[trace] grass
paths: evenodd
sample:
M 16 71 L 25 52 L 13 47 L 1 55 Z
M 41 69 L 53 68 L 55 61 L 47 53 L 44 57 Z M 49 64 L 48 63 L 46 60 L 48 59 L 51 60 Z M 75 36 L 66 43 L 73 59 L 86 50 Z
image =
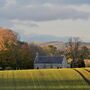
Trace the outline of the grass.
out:
M 84 69 L 81 68 L 76 70 L 80 71 L 79 72 L 83 74 L 86 79 L 90 81 L 90 72 L 89 72 Z M 88 68 L 88 70 L 89 70 L 89 69 Z
M 90 72 L 90 68 L 85 68 L 84 70 L 88 71 L 89 72 Z
M 90 90 L 90 84 L 88 84 L 80 74 L 73 69 L 48 69 L 44 70 L 46 69 L 42 69 L 40 70 L 21 70 L 13 71 L 15 70 L 7 71 L 0 71 L 0 90 Z M 80 68 L 75 69 L 78 70 L 89 82 L 90 78 L 90 73 L 83 68 L 79 69 Z M 90 68 L 85 68 L 88 70 L 90 70 Z

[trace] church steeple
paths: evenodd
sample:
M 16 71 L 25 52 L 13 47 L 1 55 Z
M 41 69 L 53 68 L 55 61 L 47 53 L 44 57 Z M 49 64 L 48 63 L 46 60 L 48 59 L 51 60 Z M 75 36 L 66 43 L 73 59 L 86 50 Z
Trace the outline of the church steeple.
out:
M 38 61 L 39 54 L 40 53 L 36 52 L 36 56 L 34 62 L 34 63 Z

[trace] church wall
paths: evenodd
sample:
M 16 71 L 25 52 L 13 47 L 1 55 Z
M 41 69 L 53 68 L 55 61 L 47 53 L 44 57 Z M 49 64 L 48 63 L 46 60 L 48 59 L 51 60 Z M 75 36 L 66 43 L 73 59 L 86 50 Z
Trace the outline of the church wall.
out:
M 62 68 L 62 64 L 35 64 L 34 67 L 35 69 L 39 69 L 50 68 Z

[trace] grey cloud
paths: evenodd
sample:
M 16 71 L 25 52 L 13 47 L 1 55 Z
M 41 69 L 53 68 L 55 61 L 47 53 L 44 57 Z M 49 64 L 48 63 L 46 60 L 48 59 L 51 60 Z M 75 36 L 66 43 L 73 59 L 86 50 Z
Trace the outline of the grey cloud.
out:
M 15 0 L 18 2 L 14 5 L 12 5 L 8 7 L 4 7 L 5 1 L 6 0 L 0 0 L 0 7 L 1 5 L 0 10 L 0 26 L 10 26 L 8 27 L 12 26 L 12 22 L 8 21 L 11 20 L 15 19 L 20 20 L 22 21 L 23 20 L 40 21 L 54 20 L 59 19 L 88 19 L 90 17 L 90 13 L 82 12 L 75 10 L 71 8 L 67 8 L 67 5 L 63 5 L 63 8 L 62 5 L 57 5 L 59 6 L 58 8 L 56 4 L 62 4 L 60 3 L 67 4 L 90 4 L 90 0 Z M 49 3 L 53 4 L 53 7 L 44 6 L 45 3 Z M 29 26 L 34 27 L 38 27 L 38 25 L 34 24 L 29 24 Z M 25 6 L 29 5 L 29 4 L 33 6 L 29 8 Z M 38 5 L 32 5 L 34 4 L 40 4 Z
M 0 7 L 3 7 L 5 4 L 5 0 L 0 0 Z
M 33 23 L 29 26 L 32 27 L 39 27 L 39 25 Z
M 13 25 L 12 24 L 8 19 L 1 18 L 0 16 L 0 27 L 4 27 L 9 28 Z
M 25 20 L 40 21 L 52 20 L 59 19 L 88 19 L 90 17 L 90 13 L 82 12 L 75 10 L 74 9 L 60 6 L 61 7 L 55 7 L 55 6 L 51 8 L 47 7 L 45 7 L 41 5 L 41 6 L 32 7 L 30 8 L 26 8 L 25 6 L 21 6 L 13 7 L 11 9 L 11 7 L 7 9 L 4 9 L 0 11 L 1 13 L 0 12 L 0 17 L 4 18 L 5 19 L 12 19 Z
M 39 25 L 34 22 L 30 21 L 17 20 L 11 20 L 11 23 L 15 24 L 22 25 L 30 27 L 39 27 Z
M 59 4 L 90 4 L 90 0 L 17 0 L 18 5 L 19 4 L 24 4 L 22 5 L 29 4 L 40 4 L 49 3 L 53 3 L 56 4 L 54 3 Z

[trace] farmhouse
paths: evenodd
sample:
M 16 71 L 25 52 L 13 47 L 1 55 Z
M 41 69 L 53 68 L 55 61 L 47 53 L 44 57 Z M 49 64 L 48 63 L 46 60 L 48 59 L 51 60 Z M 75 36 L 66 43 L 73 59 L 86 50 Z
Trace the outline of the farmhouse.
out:
M 85 64 L 85 67 L 90 67 L 90 59 L 86 59 L 84 60 Z
M 51 68 L 64 68 L 68 67 L 67 61 L 65 57 L 66 56 L 41 56 L 37 55 L 34 62 L 34 68 L 37 69 Z

